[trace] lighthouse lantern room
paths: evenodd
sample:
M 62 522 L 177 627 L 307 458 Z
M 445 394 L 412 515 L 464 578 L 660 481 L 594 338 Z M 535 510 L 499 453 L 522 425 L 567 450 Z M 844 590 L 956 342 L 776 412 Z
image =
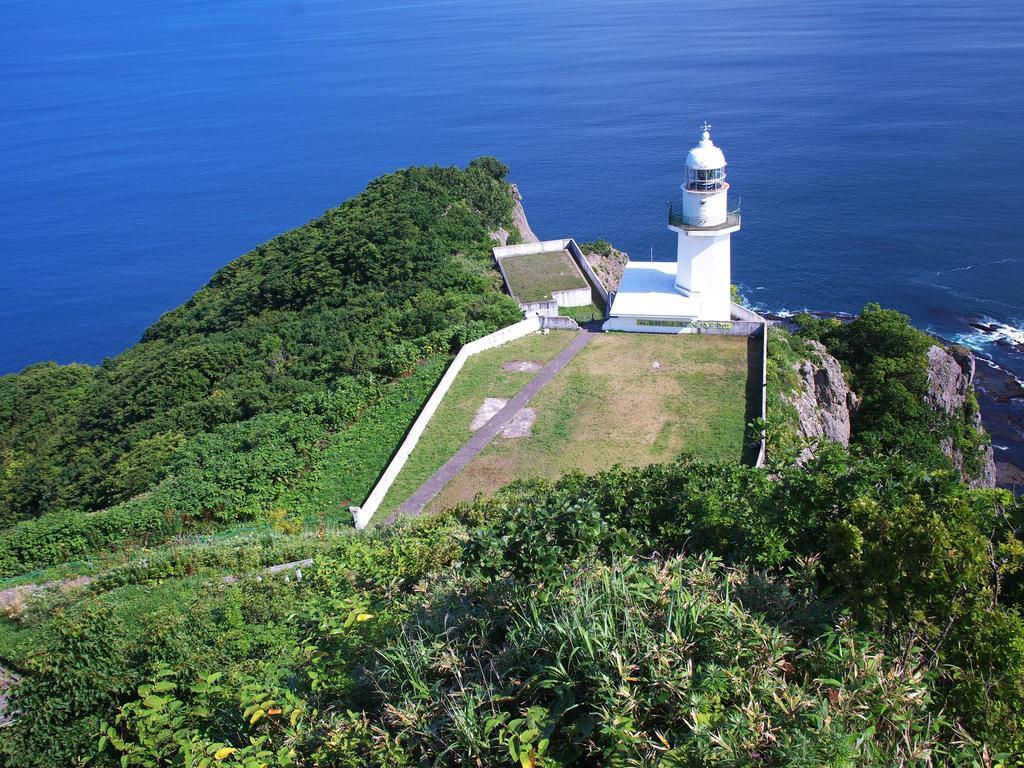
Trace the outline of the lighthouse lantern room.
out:
M 728 323 L 732 318 L 731 289 L 731 234 L 740 229 L 739 209 L 731 209 L 728 202 L 729 185 L 726 179 L 726 161 L 723 151 L 712 142 L 709 126 L 705 122 L 700 142 L 687 155 L 681 199 L 669 204 L 668 227 L 677 234 L 676 262 L 632 261 L 628 263 L 605 324 L 605 329 L 676 333 L 697 330 L 704 323 Z

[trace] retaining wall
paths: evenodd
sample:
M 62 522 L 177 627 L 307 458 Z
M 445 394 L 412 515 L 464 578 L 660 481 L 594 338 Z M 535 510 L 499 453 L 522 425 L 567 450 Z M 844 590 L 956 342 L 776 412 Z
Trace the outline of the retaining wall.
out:
M 610 306 L 609 293 L 589 264 L 573 238 L 569 238 L 565 242 L 565 248 L 574 258 L 593 288 L 598 294 L 606 307 Z
M 584 288 L 556 291 L 552 292 L 552 298 L 558 307 L 573 307 L 586 306 L 592 304 L 592 291 L 590 287 Z
M 580 326 L 573 318 L 562 316 L 542 316 L 540 319 L 542 328 L 548 330 L 565 330 L 580 331 Z
M 759 333 L 765 322 L 739 321 L 705 321 L 671 320 L 660 317 L 610 317 L 603 325 L 603 330 L 612 331 L 677 334 L 698 334 L 744 336 L 750 336 Z
M 520 308 L 526 316 L 532 315 L 549 316 L 557 316 L 559 305 L 557 301 L 552 300 L 550 301 L 520 303 Z
M 518 256 L 530 254 L 568 251 L 584 275 L 592 290 L 598 294 L 605 306 L 609 306 L 609 294 L 584 256 L 573 238 L 494 247 L 492 251 L 507 287 L 509 283 L 504 269 L 501 263 L 501 259 L 508 256 Z M 581 293 L 587 291 L 586 301 L 582 301 L 581 295 L 571 300 L 583 303 L 571 303 L 557 302 L 562 306 L 584 306 L 591 303 L 592 296 L 589 289 L 578 289 Z M 561 294 L 572 294 L 574 291 L 560 291 L 553 294 L 553 299 Z M 534 311 L 527 308 L 533 304 L 520 304 L 525 312 Z
M 569 240 L 549 240 L 533 243 L 523 243 L 514 245 L 498 246 L 492 249 L 495 257 L 499 259 L 508 256 L 516 256 L 539 253 L 557 252 L 566 249 Z
M 762 322 L 760 332 L 762 350 L 761 354 L 760 411 L 760 418 L 764 421 L 767 417 L 767 364 L 768 344 L 769 322 Z M 762 431 L 760 438 L 759 450 L 755 462 L 754 467 L 763 467 L 766 461 L 766 434 Z
M 755 312 L 741 305 L 734 303 L 730 303 L 731 319 L 738 321 L 746 321 L 762 323 L 766 320 Z
M 375 513 L 414 449 L 424 430 L 468 358 L 474 355 L 537 331 L 541 329 L 541 319 L 536 316 L 531 316 L 518 323 L 508 326 L 480 339 L 468 343 L 460 349 L 410 428 L 405 438 L 362 506 L 350 508 L 357 529 L 365 528 Z

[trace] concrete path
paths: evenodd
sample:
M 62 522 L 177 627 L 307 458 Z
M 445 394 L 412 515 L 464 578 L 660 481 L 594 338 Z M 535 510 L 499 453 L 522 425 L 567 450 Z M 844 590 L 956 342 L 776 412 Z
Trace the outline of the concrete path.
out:
M 530 401 L 540 391 L 588 344 L 595 334 L 589 330 L 582 330 L 578 336 L 561 352 L 538 372 L 536 376 L 527 384 L 494 416 L 471 437 L 469 441 L 386 519 L 387 524 L 393 523 L 399 516 L 418 515 L 465 466 L 477 456 Z

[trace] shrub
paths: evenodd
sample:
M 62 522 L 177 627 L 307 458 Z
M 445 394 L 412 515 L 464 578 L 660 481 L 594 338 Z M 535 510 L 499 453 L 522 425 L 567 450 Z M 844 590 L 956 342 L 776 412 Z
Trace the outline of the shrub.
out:
M 480 158 L 466 168 L 412 168 L 374 180 L 363 193 L 309 223 L 269 241 L 225 266 L 188 302 L 164 316 L 145 333 L 141 342 L 98 367 L 41 365 L 0 379 L 0 525 L 65 509 L 100 510 L 151 490 L 178 470 L 174 456 L 229 435 L 229 427 L 333 393 L 336 423 L 348 424 L 381 394 L 376 377 L 388 379 L 407 374 L 428 348 L 440 342 L 449 353 L 453 339 L 483 335 L 520 319 L 516 304 L 500 292 L 488 231 L 511 224 L 512 196 L 502 174 L 508 169 L 494 158 Z M 218 497 L 213 488 L 197 489 L 197 505 L 246 504 Z
M 951 445 L 962 454 L 964 476 L 968 479 L 980 477 L 982 452 L 988 439 L 978 428 L 976 402 L 969 396 L 965 410 L 951 416 L 928 405 L 928 349 L 937 341 L 911 325 L 908 316 L 869 303 L 856 319 L 848 323 L 799 315 L 795 319 L 800 335 L 821 341 L 842 363 L 852 386 L 861 397 L 861 403 L 852 420 L 851 444 L 870 454 L 900 454 L 932 469 L 953 469 L 953 464 L 945 449 Z
M 393 738 L 410 754 L 409 764 L 438 764 L 453 758 L 482 765 L 887 765 L 908 764 L 929 753 L 949 764 L 971 764 L 980 750 L 955 744 L 961 735 L 928 715 L 934 676 L 916 671 L 917 658 L 893 657 L 873 637 L 852 631 L 846 622 L 804 629 L 787 620 L 779 604 L 802 611 L 821 600 L 816 594 L 794 595 L 785 581 L 725 568 L 712 558 L 673 558 L 661 564 L 643 564 L 631 559 L 582 570 L 571 578 L 544 582 L 451 579 L 439 583 L 427 604 L 384 651 L 374 675 L 386 703 L 385 721 Z

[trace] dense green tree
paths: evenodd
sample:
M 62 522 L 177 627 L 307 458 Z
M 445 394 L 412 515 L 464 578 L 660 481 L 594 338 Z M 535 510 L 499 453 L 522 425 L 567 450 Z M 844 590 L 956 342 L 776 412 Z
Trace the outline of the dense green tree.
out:
M 183 462 L 178 453 L 196 454 L 190 442 L 225 425 L 292 408 L 298 399 L 344 386 L 370 372 L 389 379 L 406 374 L 428 355 L 449 352 L 460 343 L 518 319 L 516 304 L 502 294 L 490 250 L 489 230 L 511 225 L 512 197 L 504 178 L 507 168 L 492 158 L 479 158 L 467 168 L 412 168 L 371 181 L 366 191 L 311 222 L 269 241 L 224 267 L 193 298 L 155 323 L 135 346 L 97 367 L 42 365 L 0 378 L 0 525 L 62 508 L 93 511 L 152 489 Z M 382 393 L 370 389 L 359 403 L 363 409 Z
M 1024 502 L 1000 490 L 968 490 L 951 471 L 925 471 L 900 457 L 860 458 L 838 448 L 823 451 L 807 467 L 769 470 L 686 461 L 519 485 L 431 519 L 330 540 L 296 540 L 279 558 L 297 558 L 303 547 L 317 558 L 300 583 L 266 579 L 202 587 L 193 573 L 244 555 L 199 547 L 113 571 L 90 588 L 95 596 L 34 612 L 36 644 L 18 660 L 32 682 L 15 693 L 14 706 L 47 716 L 21 719 L 0 735 L 0 747 L 10 765 L 63 765 L 44 746 L 59 740 L 62 755 L 94 755 L 100 734 L 107 734 L 94 764 L 142 764 L 160 754 L 173 764 L 190 750 L 233 749 L 235 764 L 433 764 L 457 755 L 499 764 L 511 746 L 535 751 L 536 765 L 590 765 L 620 755 L 675 750 L 681 765 L 907 765 L 980 764 L 983 747 L 995 764 L 1024 747 L 1024 624 L 1021 620 Z M 70 666 L 77 693 L 64 707 Z M 170 717 L 177 724 L 162 740 L 155 738 Z M 778 740 L 759 741 L 766 721 Z
M 850 383 L 862 400 L 852 420 L 852 443 L 871 453 L 901 453 L 919 464 L 939 469 L 953 466 L 941 443 L 945 439 L 963 455 L 963 470 L 970 477 L 977 477 L 981 469 L 981 449 L 986 443 L 986 435 L 975 428 L 974 418 L 977 414 L 977 403 L 971 392 L 964 410 L 951 416 L 932 408 L 928 402 L 928 349 L 938 341 L 912 326 L 907 315 L 869 303 L 851 323 L 802 315 L 795 319 L 800 335 L 822 341 L 830 353 L 839 359 L 850 376 Z

